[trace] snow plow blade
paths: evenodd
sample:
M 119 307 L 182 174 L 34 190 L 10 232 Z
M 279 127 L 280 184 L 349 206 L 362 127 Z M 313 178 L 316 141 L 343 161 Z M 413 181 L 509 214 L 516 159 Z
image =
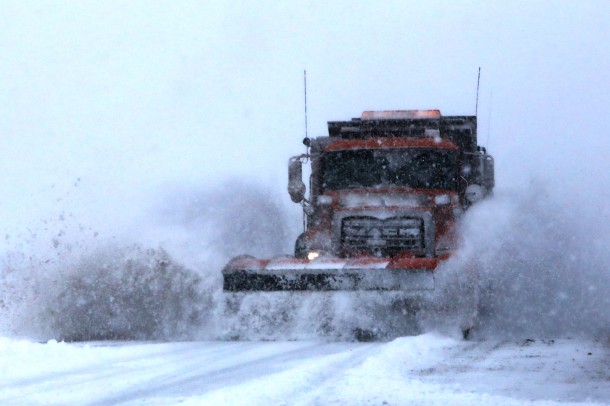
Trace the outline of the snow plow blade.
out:
M 365 290 L 400 291 L 430 291 L 435 289 L 434 271 L 443 258 L 365 258 L 351 259 L 327 258 L 312 260 L 290 258 L 277 258 L 269 260 L 262 260 L 251 257 L 238 257 L 229 262 L 222 272 L 224 281 L 223 287 L 225 291 L 352 291 Z

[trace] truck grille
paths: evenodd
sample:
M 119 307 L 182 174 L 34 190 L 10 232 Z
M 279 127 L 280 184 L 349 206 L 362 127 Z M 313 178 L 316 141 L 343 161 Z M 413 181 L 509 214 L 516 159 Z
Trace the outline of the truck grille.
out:
M 380 257 L 390 257 L 402 252 L 409 252 L 418 255 L 424 255 L 424 237 L 423 222 L 422 218 L 404 217 L 397 217 L 386 219 L 381 219 L 367 216 L 365 217 L 347 217 L 343 219 L 341 226 L 341 244 L 342 252 L 347 256 L 365 253 Z

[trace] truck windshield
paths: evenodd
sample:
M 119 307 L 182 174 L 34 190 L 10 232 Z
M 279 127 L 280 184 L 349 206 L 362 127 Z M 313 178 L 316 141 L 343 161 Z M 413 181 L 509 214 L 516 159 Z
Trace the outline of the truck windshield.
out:
M 431 189 L 456 190 L 457 160 L 455 152 L 450 150 L 427 148 L 393 148 L 389 149 L 335 151 L 326 153 L 322 158 L 322 172 L 323 190 L 332 190 L 358 188 L 385 187 L 397 186 L 418 189 L 422 188 Z

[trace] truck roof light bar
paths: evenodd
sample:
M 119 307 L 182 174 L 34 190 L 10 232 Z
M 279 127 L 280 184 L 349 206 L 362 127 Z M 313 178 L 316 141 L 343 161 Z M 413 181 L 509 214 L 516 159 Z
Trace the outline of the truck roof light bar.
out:
M 400 120 L 409 119 L 422 119 L 431 118 L 436 119 L 441 118 L 441 114 L 440 110 L 389 110 L 385 111 L 364 111 L 361 116 L 361 120 L 391 120 L 396 119 Z

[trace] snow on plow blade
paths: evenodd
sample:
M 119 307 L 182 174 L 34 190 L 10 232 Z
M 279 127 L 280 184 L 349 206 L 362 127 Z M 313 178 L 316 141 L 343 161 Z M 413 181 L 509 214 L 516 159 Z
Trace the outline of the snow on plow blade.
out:
M 354 259 L 322 258 L 311 261 L 305 259 L 287 258 L 278 258 L 270 260 L 262 260 L 250 257 L 236 257 L 223 269 L 224 291 L 294 291 L 381 290 L 418 291 L 435 290 L 434 271 L 442 258 L 362 258 Z

